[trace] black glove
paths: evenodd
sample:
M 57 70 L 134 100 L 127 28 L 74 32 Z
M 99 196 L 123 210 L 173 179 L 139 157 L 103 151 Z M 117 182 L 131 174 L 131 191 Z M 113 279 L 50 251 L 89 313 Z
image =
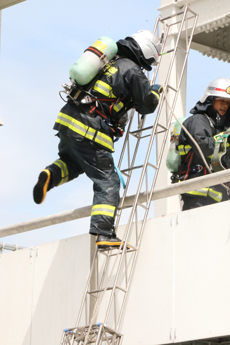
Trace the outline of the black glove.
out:
M 114 129 L 115 133 L 114 131 L 114 136 L 118 138 L 122 137 L 124 133 L 124 130 L 120 127 L 115 127 Z
M 163 91 L 163 87 L 162 86 L 158 84 L 155 84 L 151 86 L 151 90 L 159 94 Z
M 123 126 L 116 121 L 112 121 L 112 126 L 113 136 L 119 138 L 123 136 L 124 132 L 124 126 Z

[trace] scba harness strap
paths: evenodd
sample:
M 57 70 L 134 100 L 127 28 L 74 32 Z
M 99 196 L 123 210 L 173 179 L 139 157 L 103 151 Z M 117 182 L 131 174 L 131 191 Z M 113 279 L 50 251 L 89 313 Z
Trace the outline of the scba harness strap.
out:
M 112 87 L 108 84 L 98 79 L 91 88 L 89 92 L 80 86 L 80 91 L 77 85 L 72 86 L 72 90 L 69 90 L 67 98 L 71 101 L 77 106 L 81 107 L 89 113 L 89 115 L 93 115 L 97 114 L 101 116 L 110 129 L 111 133 L 111 137 L 116 136 L 120 137 L 123 136 L 124 132 L 121 127 L 118 120 L 115 122 L 112 117 L 113 109 L 117 113 L 123 111 L 125 107 L 124 103 L 121 101 L 125 99 L 125 96 L 121 99 L 115 96 L 112 91 Z M 101 102 L 107 102 L 111 103 L 109 110 L 109 116 L 106 115 L 103 106 Z M 91 93 L 92 89 L 99 93 L 103 95 L 103 97 L 97 97 Z

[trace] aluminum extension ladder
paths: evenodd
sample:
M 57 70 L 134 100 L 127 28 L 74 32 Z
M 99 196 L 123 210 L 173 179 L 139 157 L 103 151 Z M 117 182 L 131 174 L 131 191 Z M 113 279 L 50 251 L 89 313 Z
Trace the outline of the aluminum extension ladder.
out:
M 171 121 L 182 79 L 198 17 L 187 5 L 184 10 L 165 18 L 157 18 L 155 25 L 154 32 L 159 35 L 160 30 L 165 32 L 162 36 L 162 49 L 163 53 L 171 30 L 177 31 L 177 37 L 175 46 L 171 53 L 171 60 L 165 83 L 165 90 L 172 90 L 173 96 L 170 100 L 171 109 L 167 112 L 166 94 L 161 95 L 158 107 L 154 114 L 142 117 L 132 109 L 128 128 L 118 165 L 122 173 L 126 178 L 126 187 L 117 212 L 116 221 L 116 233 L 121 219 L 126 222 L 127 226 L 120 226 L 118 235 L 125 243 L 124 248 L 102 251 L 95 248 L 95 253 L 91 264 L 91 268 L 75 328 L 67 329 L 62 334 L 61 345 L 80 345 L 93 344 L 100 345 L 104 344 L 115 345 L 121 345 L 124 336 L 119 331 L 122 320 L 125 305 L 142 237 L 150 207 L 165 146 L 169 133 Z M 176 62 L 176 55 L 180 50 L 184 55 L 184 60 L 176 86 L 169 85 L 170 77 Z M 162 64 L 161 60 L 154 70 L 149 82 L 153 85 L 157 79 L 159 69 Z M 134 200 L 129 206 L 125 200 L 128 191 L 136 195 Z M 157 150 L 157 135 L 163 135 L 161 147 Z M 186 48 L 180 48 L 179 41 L 182 36 L 186 43 Z M 128 241 L 131 249 L 125 248 Z M 188 21 L 192 22 L 188 31 Z M 157 111 L 154 123 L 152 119 Z M 162 118 L 166 125 L 160 123 Z M 141 202 L 138 196 L 142 195 Z M 133 126 L 139 129 L 133 130 Z M 127 160 L 123 159 L 127 154 Z M 153 146 L 156 150 L 151 150 Z M 147 125 L 149 120 L 151 124 Z M 137 124 L 133 125 L 136 120 Z

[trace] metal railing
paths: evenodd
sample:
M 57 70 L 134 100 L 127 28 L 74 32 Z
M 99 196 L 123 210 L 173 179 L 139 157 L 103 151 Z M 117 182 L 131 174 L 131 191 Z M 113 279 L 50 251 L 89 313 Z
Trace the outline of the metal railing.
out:
M 0 254 L 4 251 L 2 250 L 16 251 L 20 249 L 23 249 L 24 247 L 19 246 L 16 244 L 10 245 L 12 244 L 7 244 L 3 242 L 1 242 L 0 245 Z
M 90 216 L 92 206 L 90 205 L 84 207 L 60 213 L 24 222 L 13 225 L 7 226 L 0 228 L 0 237 L 3 238 L 4 237 L 22 233 L 33 230 L 66 222 L 83 218 Z M 230 170 L 223 170 L 223 171 L 208 175 L 196 178 L 179 183 L 166 186 L 162 188 L 155 189 L 152 195 L 152 200 L 156 200 L 165 198 L 177 195 L 188 192 L 192 190 L 228 182 L 230 181 Z M 126 197 L 124 201 L 124 206 L 132 205 L 135 195 L 131 195 Z M 139 197 L 138 202 L 143 202 L 146 198 L 146 193 L 140 193 Z

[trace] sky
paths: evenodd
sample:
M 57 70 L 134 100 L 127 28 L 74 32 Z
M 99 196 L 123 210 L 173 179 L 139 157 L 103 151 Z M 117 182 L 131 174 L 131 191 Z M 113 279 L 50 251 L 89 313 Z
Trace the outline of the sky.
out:
M 58 158 L 57 152 L 58 142 L 53 126 L 59 111 L 64 104 L 59 95 L 62 84 L 68 81 L 70 67 L 82 54 L 86 48 L 96 41 L 102 35 L 112 37 L 115 41 L 126 37 L 142 29 L 153 29 L 156 18 L 159 14 L 160 0 L 131 1 L 118 0 L 114 3 L 99 0 L 95 2 L 88 0 L 83 1 L 71 0 L 28 0 L 2 11 L 0 69 L 0 117 L 5 125 L 0 128 L 0 159 L 1 163 L 0 176 L 0 228 L 30 220 L 90 205 L 93 197 L 92 182 L 83 176 L 71 182 L 54 189 L 48 193 L 45 201 L 40 205 L 34 204 L 32 196 L 32 191 L 41 170 Z M 205 57 L 199 53 L 191 50 L 189 55 L 188 66 L 187 97 L 187 116 L 190 110 L 203 94 L 208 84 L 217 77 L 229 77 L 229 64 Z M 0 239 L 6 243 L 28 247 L 81 234 L 88 233 L 89 223 L 89 218 L 40 229 Z M 114 158 L 118 162 L 121 143 L 119 143 Z

